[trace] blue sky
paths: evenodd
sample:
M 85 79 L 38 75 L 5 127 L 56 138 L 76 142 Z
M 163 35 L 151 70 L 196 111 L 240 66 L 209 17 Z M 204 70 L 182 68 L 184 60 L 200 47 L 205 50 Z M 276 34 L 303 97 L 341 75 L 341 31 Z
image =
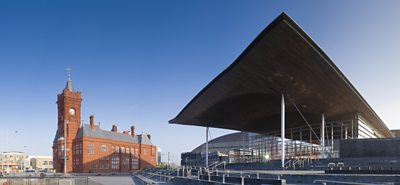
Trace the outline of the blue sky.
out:
M 400 103 L 398 94 L 400 88 L 397 82 L 400 78 L 400 20 L 400 3 L 395 1 L 231 1 L 95 1 L 0 1 L 0 105 L 0 151 L 9 150 L 21 150 L 33 155 L 51 155 L 51 147 L 56 129 L 57 116 L 56 95 L 65 87 L 67 66 L 71 65 L 74 88 L 83 92 L 82 117 L 87 123 L 89 115 L 94 114 L 97 122 L 101 122 L 101 127 L 109 130 L 114 122 L 119 125 L 120 130 L 128 129 L 133 123 L 139 132 L 152 134 L 153 142 L 166 152 L 170 150 L 175 162 L 179 160 L 180 152 L 189 151 L 204 141 L 205 128 L 167 124 L 205 85 L 236 59 L 247 46 L 271 21 L 283 11 L 289 14 L 333 60 L 391 129 L 400 128 L 400 119 L 397 115 L 397 107 Z M 232 131 L 211 129 L 212 138 Z

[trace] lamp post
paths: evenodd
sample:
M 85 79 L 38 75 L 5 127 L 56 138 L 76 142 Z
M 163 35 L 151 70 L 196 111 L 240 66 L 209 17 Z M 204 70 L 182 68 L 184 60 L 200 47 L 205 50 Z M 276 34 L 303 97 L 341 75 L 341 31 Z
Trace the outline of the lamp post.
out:
M 165 164 L 166 159 L 165 161 L 165 156 L 166 154 L 165 153 L 161 153 L 161 166 L 165 165 L 166 163 Z M 163 161 L 163 159 L 164 159 L 164 160 Z M 164 163 L 163 164 L 163 162 L 164 162 Z
M 65 120 L 64 122 L 64 174 L 66 174 L 66 165 L 67 161 L 66 157 L 67 145 L 67 139 L 66 130 L 66 126 L 67 122 Z
M 168 153 L 167 166 L 167 170 L 169 170 L 169 169 L 170 164 L 169 166 L 170 161 L 170 157 L 169 159 L 170 153 L 169 151 Z
M 63 162 L 64 160 L 63 168 L 63 172 L 65 176 L 66 174 L 66 166 L 67 158 L 66 160 L 67 144 L 67 140 L 66 136 L 67 138 L 66 129 L 66 121 L 64 121 L 64 127 L 63 131 L 64 129 L 63 137 L 61 137 L 57 140 L 59 141 L 59 145 L 61 145 L 61 149 L 63 152 Z

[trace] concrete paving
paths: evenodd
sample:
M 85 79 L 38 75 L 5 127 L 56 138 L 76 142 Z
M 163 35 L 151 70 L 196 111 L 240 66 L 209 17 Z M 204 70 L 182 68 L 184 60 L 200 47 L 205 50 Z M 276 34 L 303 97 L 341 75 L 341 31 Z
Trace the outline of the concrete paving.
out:
M 133 180 L 131 176 L 90 176 L 89 179 L 89 185 L 141 185 L 141 183 L 135 182 Z

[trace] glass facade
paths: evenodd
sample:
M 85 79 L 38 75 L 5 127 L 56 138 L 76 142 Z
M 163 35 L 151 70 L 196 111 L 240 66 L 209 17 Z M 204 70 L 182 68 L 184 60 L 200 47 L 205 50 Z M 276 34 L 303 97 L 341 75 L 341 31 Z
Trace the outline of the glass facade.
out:
M 325 122 L 325 147 L 322 147 L 320 136 L 322 132 L 321 128 L 322 124 L 314 124 L 309 126 L 307 125 L 300 127 L 285 129 L 285 159 L 302 159 L 306 158 L 310 159 L 331 158 L 339 158 L 339 144 L 341 139 L 350 139 L 377 138 L 381 137 L 379 133 L 375 132 L 361 116 L 358 115 L 353 118 L 355 119 Z M 280 131 L 275 131 L 264 134 L 249 133 L 249 143 L 251 154 L 246 160 L 245 158 L 243 162 L 265 162 L 271 160 L 276 160 L 281 159 L 281 144 L 282 140 L 280 136 Z
M 355 116 L 349 116 L 347 120 L 330 121 L 326 121 L 324 129 L 325 129 L 324 137 L 325 147 L 321 144 L 321 138 L 322 132 L 321 128 L 322 124 L 318 123 L 296 127 L 292 127 L 285 130 L 285 158 L 289 160 L 292 159 L 306 159 L 339 158 L 340 140 L 352 139 L 379 138 L 383 137 L 371 127 L 369 123 L 361 116 L 356 114 Z M 271 160 L 281 160 L 281 144 L 282 142 L 280 129 L 263 134 L 253 133 L 246 133 L 248 144 L 244 144 L 243 147 L 238 146 L 234 147 L 229 147 L 230 151 L 221 152 L 223 148 L 228 146 L 219 146 L 221 150 L 208 153 L 210 163 L 218 163 L 222 162 L 231 163 L 258 163 L 267 162 Z M 194 153 L 190 152 L 181 154 L 182 159 L 181 164 L 200 166 L 205 165 L 205 150 L 200 153 Z M 237 138 L 238 142 L 243 139 Z

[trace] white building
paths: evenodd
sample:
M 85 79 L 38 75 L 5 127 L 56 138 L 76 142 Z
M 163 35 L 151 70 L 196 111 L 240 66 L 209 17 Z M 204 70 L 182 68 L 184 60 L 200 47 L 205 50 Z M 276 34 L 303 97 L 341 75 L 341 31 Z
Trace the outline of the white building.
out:
M 29 166 L 29 164 L 28 155 L 23 152 L 13 151 L 9 151 L 11 152 L 4 152 L 0 153 L 0 171 L 9 173 L 12 172 L 23 172 L 25 168 L 25 167 Z
M 32 169 L 36 170 L 37 171 L 45 172 L 49 172 L 53 171 L 53 157 L 51 156 L 30 156 L 30 162 Z

